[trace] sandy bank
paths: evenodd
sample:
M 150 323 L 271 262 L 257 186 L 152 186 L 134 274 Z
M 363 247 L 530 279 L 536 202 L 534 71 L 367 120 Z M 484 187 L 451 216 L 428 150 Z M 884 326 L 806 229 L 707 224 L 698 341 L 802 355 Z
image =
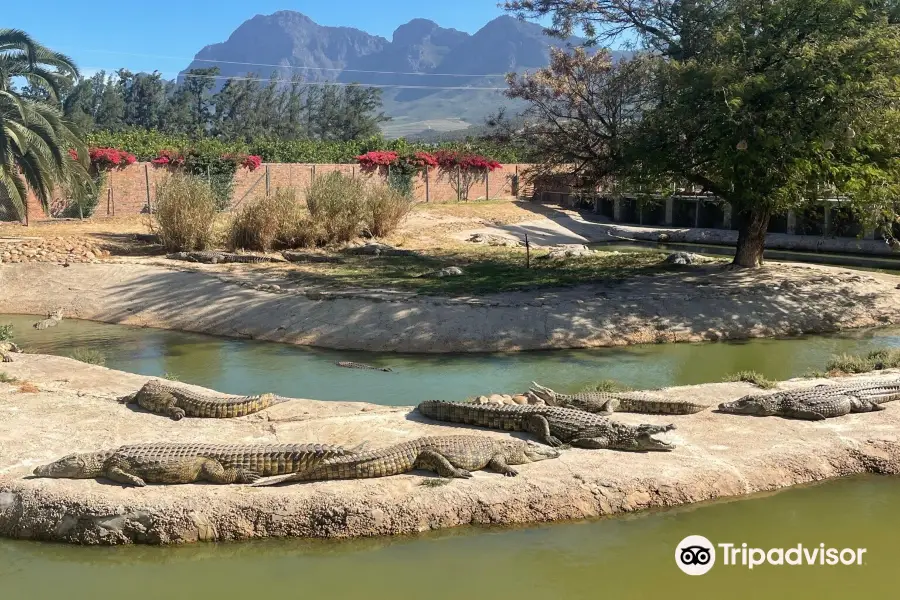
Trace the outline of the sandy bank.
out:
M 565 451 L 560 459 L 521 466 L 519 478 L 506 478 L 486 471 L 439 487 L 423 486 L 419 473 L 374 480 L 322 482 L 271 488 L 205 485 L 155 486 L 128 488 L 92 480 L 28 479 L 34 466 L 70 453 L 129 443 L 161 441 L 256 442 L 325 442 L 353 444 L 368 440 L 374 448 L 423 435 L 462 431 L 409 418 L 409 409 L 366 404 L 297 400 L 246 418 L 226 420 L 185 419 L 179 422 L 125 408 L 114 397 L 137 388 L 146 378 L 51 356 L 24 355 L 2 369 L 9 374 L 38 384 L 39 393 L 23 393 L 14 385 L 0 385 L 0 536 L 94 544 L 141 543 L 159 544 L 281 536 L 349 537 L 406 534 L 469 524 L 529 523 L 590 517 L 738 495 L 863 472 L 900 473 L 900 403 L 890 403 L 885 411 L 818 422 L 732 416 L 709 412 L 670 418 L 679 428 L 666 436 L 680 445 L 673 453 L 643 454 L 579 450 Z M 673 388 L 667 392 L 672 396 L 712 404 L 753 391 L 750 385 L 730 383 Z M 619 414 L 621 420 L 664 422 L 665 418 Z M 813 385 L 811 381 L 782 383 L 786 387 Z M 484 430 L 483 435 L 505 435 Z
M 454 298 L 430 297 L 401 292 L 358 290 L 333 291 L 289 280 L 278 267 L 211 265 L 184 266 L 157 259 L 64 266 L 52 264 L 0 264 L 0 313 L 44 313 L 63 306 L 68 317 L 341 349 L 429 353 L 599 347 L 631 344 L 732 339 L 825 332 L 900 322 L 900 277 L 828 267 L 774 264 L 757 271 L 727 271 L 717 265 L 696 266 L 653 276 L 635 277 L 622 282 L 598 283 L 572 288 Z

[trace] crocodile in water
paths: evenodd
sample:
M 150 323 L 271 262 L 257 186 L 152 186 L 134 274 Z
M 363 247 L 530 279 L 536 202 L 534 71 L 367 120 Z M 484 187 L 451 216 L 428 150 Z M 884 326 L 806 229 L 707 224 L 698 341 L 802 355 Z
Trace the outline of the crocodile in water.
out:
M 168 416 L 175 420 L 179 420 L 186 416 L 208 418 L 224 418 L 239 417 L 258 412 L 290 399 L 269 393 L 252 396 L 238 396 L 232 397 L 207 395 L 171 385 L 158 380 L 151 380 L 136 392 L 120 399 L 120 402 L 127 404 L 136 404 L 149 411 Z
M 749 395 L 732 402 L 726 402 L 719 405 L 718 411 L 731 414 L 742 414 L 758 416 L 780 416 L 788 418 L 811 420 L 820 420 L 856 413 L 886 410 L 882 403 L 900 398 L 900 380 L 893 381 L 830 385 L 824 384 L 806 389 L 785 391 L 764 395 Z
M 545 443 L 555 446 L 566 444 L 582 448 L 639 451 L 659 450 L 666 451 L 674 449 L 674 445 L 655 439 L 653 435 L 676 429 L 673 424 L 662 426 L 646 424 L 628 425 L 588 412 L 564 407 L 531 405 L 502 405 L 496 406 L 438 401 L 427 401 L 418 405 L 417 410 L 427 417 L 437 420 L 511 431 L 523 431 L 532 433 Z
M 681 415 L 692 414 L 705 410 L 708 406 L 700 404 L 656 398 L 641 392 L 583 392 L 570 395 L 558 393 L 533 381 L 529 392 L 549 405 L 573 408 L 599 414 L 610 414 L 616 412 L 625 412 L 651 414 Z
M 341 361 L 341 362 L 334 363 L 338 366 L 348 368 L 368 370 L 374 370 L 386 372 L 392 372 L 392 369 L 388 367 L 381 368 L 362 363 L 351 362 L 347 361 Z
M 34 323 L 33 327 L 38 330 L 44 330 L 57 325 L 63 318 L 63 311 L 60 309 L 53 312 L 49 313 L 47 318 L 38 322 Z
M 11 355 L 11 353 L 22 353 L 22 349 L 14 343 L 10 341 L 0 341 L 0 362 L 13 362 Z
M 190 252 L 177 252 L 166 255 L 166 258 L 170 259 L 211 264 L 232 263 L 257 263 L 282 262 L 282 260 L 271 256 L 263 256 L 215 251 L 192 251 Z
M 454 478 L 470 478 L 473 470 L 488 469 L 512 477 L 519 473 L 509 465 L 517 465 L 559 457 L 557 450 L 528 441 L 513 439 L 496 439 L 485 436 L 467 435 L 425 437 L 400 443 L 383 449 L 370 451 L 343 458 L 329 459 L 313 469 L 285 476 L 259 481 L 255 486 L 271 485 L 288 481 L 310 481 L 344 479 L 375 478 L 400 474 L 416 469 L 430 470 L 443 477 Z
M 305 471 L 315 467 L 325 460 L 353 455 L 354 451 L 337 446 L 314 444 L 246 444 L 224 445 L 193 443 L 176 444 L 168 443 L 124 445 L 118 448 L 89 453 L 71 454 L 47 465 L 36 467 L 33 472 L 37 477 L 84 479 L 101 477 L 127 485 L 142 486 L 146 483 L 178 484 L 205 481 L 222 484 L 239 483 L 251 483 L 261 478 Z

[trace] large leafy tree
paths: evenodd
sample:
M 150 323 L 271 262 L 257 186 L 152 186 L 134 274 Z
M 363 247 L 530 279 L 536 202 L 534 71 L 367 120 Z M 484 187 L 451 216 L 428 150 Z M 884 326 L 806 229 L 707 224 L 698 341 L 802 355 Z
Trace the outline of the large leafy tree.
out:
M 622 148 L 616 169 L 624 177 L 637 176 L 696 185 L 729 201 L 740 228 L 734 264 L 749 267 L 761 265 L 765 235 L 771 215 L 830 195 L 849 199 L 869 224 L 889 225 L 895 220 L 900 189 L 900 117 L 897 112 L 900 46 L 895 0 L 534 0 L 508 1 L 507 8 L 527 16 L 552 16 L 552 33 L 565 36 L 580 28 L 595 43 L 607 43 L 624 35 L 636 39 L 653 65 L 644 84 L 651 99 L 627 139 L 616 140 Z
M 78 77 L 78 70 L 71 59 L 40 44 L 23 31 L 11 29 L 0 29 L 0 188 L 11 201 L 13 207 L 20 217 L 24 214 L 29 188 L 47 209 L 53 190 L 59 186 L 90 186 L 90 181 L 87 172 L 89 157 L 80 132 L 75 125 L 63 117 L 59 105 L 61 92 Z M 17 91 L 14 82 L 23 79 L 29 89 L 27 98 Z M 69 149 L 74 149 L 78 156 L 77 161 L 72 159 Z

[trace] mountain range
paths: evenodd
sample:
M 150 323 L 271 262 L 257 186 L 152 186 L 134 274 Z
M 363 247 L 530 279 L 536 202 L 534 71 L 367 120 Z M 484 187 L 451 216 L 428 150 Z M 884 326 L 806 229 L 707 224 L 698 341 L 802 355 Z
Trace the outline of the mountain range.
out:
M 223 76 L 246 76 L 249 72 L 266 79 L 276 70 L 285 80 L 300 72 L 308 81 L 331 81 L 382 86 L 385 111 L 393 119 L 382 126 L 386 135 L 395 136 L 458 130 L 482 123 L 485 116 L 503 106 L 513 110 L 521 107 L 503 96 L 506 72 L 540 68 L 549 64 L 549 48 L 581 44 L 583 40 L 576 37 L 563 40 L 546 36 L 541 25 L 506 16 L 495 18 L 473 34 L 442 27 L 428 19 L 415 19 L 398 27 L 390 40 L 354 28 L 321 26 L 300 12 L 280 11 L 269 15 L 258 15 L 244 22 L 223 42 L 204 47 L 186 69 L 218 66 Z

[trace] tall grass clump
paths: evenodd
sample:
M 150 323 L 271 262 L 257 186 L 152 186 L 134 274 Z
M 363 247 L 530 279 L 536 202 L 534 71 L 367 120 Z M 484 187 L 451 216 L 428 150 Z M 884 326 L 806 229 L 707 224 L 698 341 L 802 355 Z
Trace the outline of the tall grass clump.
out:
M 865 356 L 843 354 L 832 357 L 826 365 L 826 371 L 850 374 L 857 373 L 864 373 L 872 371 L 900 367 L 900 349 L 882 349 L 871 351 Z
M 363 222 L 365 230 L 373 237 L 382 238 L 395 231 L 413 208 L 415 201 L 411 196 L 405 195 L 390 186 L 378 184 L 367 187 L 363 209 Z
M 763 375 L 755 371 L 747 370 L 741 371 L 726 376 L 723 381 L 730 382 L 744 382 L 753 384 L 762 389 L 771 389 L 776 387 L 777 383 L 768 379 Z
M 239 210 L 231 223 L 228 236 L 228 245 L 234 249 L 268 251 L 276 247 L 285 248 L 294 247 L 305 217 L 305 211 L 294 190 L 290 188 L 278 188 L 270 195 L 257 198 Z
M 214 245 L 214 230 L 217 214 L 215 197 L 208 183 L 196 176 L 180 173 L 172 173 L 156 186 L 156 205 L 155 209 L 156 227 L 153 232 L 157 234 L 165 248 L 170 251 L 204 250 Z
M 318 177 L 306 188 L 306 203 L 311 218 L 306 227 L 318 227 L 321 231 L 324 243 L 345 243 L 359 236 L 362 224 L 363 209 L 366 199 L 366 191 L 364 183 L 358 179 L 348 177 L 339 172 L 333 172 Z
M 75 360 L 89 364 L 101 366 L 105 365 L 106 361 L 106 355 L 96 349 L 81 347 L 75 349 L 70 353 L 69 357 Z

